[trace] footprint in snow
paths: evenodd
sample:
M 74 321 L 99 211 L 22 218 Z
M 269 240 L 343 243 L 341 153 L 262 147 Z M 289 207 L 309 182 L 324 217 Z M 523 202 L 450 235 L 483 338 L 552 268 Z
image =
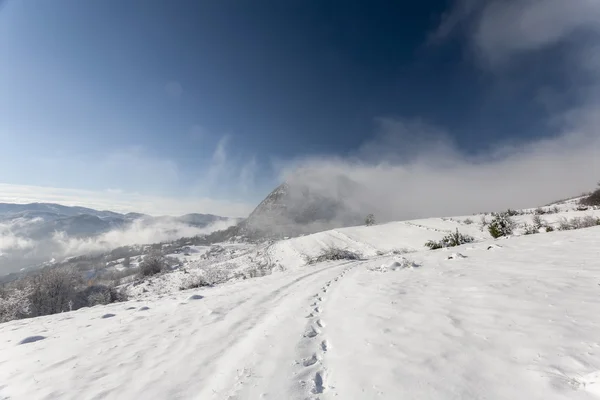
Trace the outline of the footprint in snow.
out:
M 313 378 L 314 387 L 312 391 L 315 394 L 319 394 L 323 393 L 325 388 L 324 385 L 324 378 L 323 380 L 324 373 L 322 372 L 317 372 L 315 375 L 314 380 Z
M 47 337 L 38 335 L 36 336 L 31 336 L 26 338 L 22 340 L 18 343 L 19 345 L 31 343 L 46 339 L 46 338 Z
M 314 354 L 309 358 L 305 359 L 302 364 L 306 367 L 311 366 L 317 363 L 318 362 L 318 358 L 316 354 Z
M 104 319 L 111 318 L 115 316 L 115 314 L 109 313 L 105 314 L 100 318 Z
M 304 336 L 309 338 L 313 338 L 317 336 L 320 332 L 316 329 L 317 328 L 311 327 L 305 334 Z
M 317 326 L 321 327 L 322 329 L 325 325 L 323 321 L 319 319 L 319 320 L 316 321 Z
M 139 311 L 145 311 L 150 309 L 150 308 L 146 306 L 142 306 L 144 307 L 139 308 Z
M 451 260 L 456 259 L 461 259 L 468 258 L 460 253 L 454 253 L 447 257 L 447 259 Z
M 187 299 L 192 300 L 199 300 L 204 298 L 204 296 L 197 294 L 195 294 L 191 296 Z
M 323 352 L 327 352 L 329 347 L 329 345 L 327 341 L 325 340 L 324 339 L 321 343 L 321 349 Z

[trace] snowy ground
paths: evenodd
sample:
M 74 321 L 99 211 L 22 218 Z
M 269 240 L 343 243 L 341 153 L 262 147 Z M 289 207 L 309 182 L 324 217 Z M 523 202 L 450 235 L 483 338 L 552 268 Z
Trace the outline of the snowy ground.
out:
M 283 268 L 261 278 L 232 281 L 216 287 L 179 291 L 173 281 L 184 274 L 180 271 L 163 276 L 133 301 L 45 317 L 0 324 L 0 399 L 396 399 L 403 398 L 426 399 L 597 399 L 600 395 L 600 314 L 597 306 L 600 295 L 600 227 L 492 240 L 476 224 L 462 225 L 463 216 L 452 220 L 432 219 L 335 230 L 259 246 L 225 245 L 211 257 L 201 258 L 209 249 L 197 249 L 185 265 L 203 267 L 228 263 L 238 269 L 267 260 Z M 366 260 L 306 265 L 306 258 L 333 244 L 362 252 Z M 457 227 L 482 241 L 448 250 L 423 251 L 423 242 L 441 237 Z M 417 251 L 402 255 L 390 253 L 400 249 Z M 569 219 L 579 213 L 567 212 Z

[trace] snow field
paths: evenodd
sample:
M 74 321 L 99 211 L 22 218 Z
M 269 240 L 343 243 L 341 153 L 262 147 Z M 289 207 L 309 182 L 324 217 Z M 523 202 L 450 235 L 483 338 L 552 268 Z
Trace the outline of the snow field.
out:
M 405 397 L 419 399 L 597 399 L 600 395 L 600 314 L 597 307 L 600 294 L 600 227 L 493 240 L 478 227 L 478 216 L 472 216 L 473 224 L 460 223 L 463 218 L 405 221 L 367 227 L 344 228 L 262 245 L 224 244 L 210 259 L 198 254 L 185 258 L 188 272 L 178 271 L 153 278 L 152 283 L 131 287 L 134 300 L 61 314 L 0 324 L 0 399 L 166 399 L 396 399 Z M 183 276 L 219 268 L 241 273 L 259 265 L 283 266 L 262 278 L 230 281 L 215 287 L 179 291 Z M 426 240 L 437 240 L 458 227 L 461 232 L 477 237 L 477 242 L 455 248 L 430 251 L 422 249 Z M 307 257 L 315 257 L 331 245 L 362 253 L 364 260 L 306 264 Z M 597 212 L 564 212 L 568 218 Z M 543 215 L 547 222 L 561 214 Z M 522 223 L 532 215 L 514 217 Z

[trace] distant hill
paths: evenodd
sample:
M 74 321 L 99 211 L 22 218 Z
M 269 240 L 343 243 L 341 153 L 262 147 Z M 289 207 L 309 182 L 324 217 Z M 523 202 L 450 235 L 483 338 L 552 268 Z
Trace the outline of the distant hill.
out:
M 294 236 L 300 234 L 312 233 L 327 229 L 361 224 L 364 220 L 365 215 L 358 210 L 351 210 L 342 199 L 352 196 L 357 187 L 350 181 L 345 181 L 337 184 L 332 190 L 316 190 L 303 184 L 285 183 L 273 190 L 239 226 L 240 233 L 252 236 Z
M 162 216 L 156 217 L 139 213 L 122 214 L 110 211 L 101 211 L 83 207 L 72 207 L 49 203 L 16 204 L 0 203 L 0 275 L 49 261 L 54 258 L 59 259 L 67 256 L 85 254 L 85 252 L 107 250 L 122 245 L 121 238 L 126 237 L 126 243 L 147 244 L 166 238 L 174 239 L 195 234 L 219 221 L 227 225 L 236 224 L 240 220 L 208 214 L 188 214 L 180 216 Z M 120 232 L 115 235 L 101 236 L 110 232 Z

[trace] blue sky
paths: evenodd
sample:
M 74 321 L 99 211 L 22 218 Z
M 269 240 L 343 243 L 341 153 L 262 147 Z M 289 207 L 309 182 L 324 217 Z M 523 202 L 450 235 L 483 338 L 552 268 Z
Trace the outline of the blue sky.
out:
M 0 8 L 0 182 L 4 201 L 53 201 L 126 211 L 137 210 L 157 214 L 208 212 L 226 215 L 244 215 L 298 165 L 325 159 L 373 165 L 383 162 L 402 167 L 417 154 L 429 153 L 433 144 L 443 142 L 464 161 L 473 164 L 485 157 L 509 158 L 520 148 L 565 134 L 565 116 L 591 103 L 584 89 L 597 81 L 596 76 L 571 69 L 580 64 L 581 37 L 596 45 L 596 38 L 584 35 L 598 27 L 598 7 L 584 0 L 565 10 L 557 0 L 496 2 L 492 1 L 348 2 L 293 1 L 219 2 L 103 0 L 7 1 Z M 565 189 L 574 190 L 588 184 L 592 177 Z M 507 29 L 517 16 L 526 23 Z

